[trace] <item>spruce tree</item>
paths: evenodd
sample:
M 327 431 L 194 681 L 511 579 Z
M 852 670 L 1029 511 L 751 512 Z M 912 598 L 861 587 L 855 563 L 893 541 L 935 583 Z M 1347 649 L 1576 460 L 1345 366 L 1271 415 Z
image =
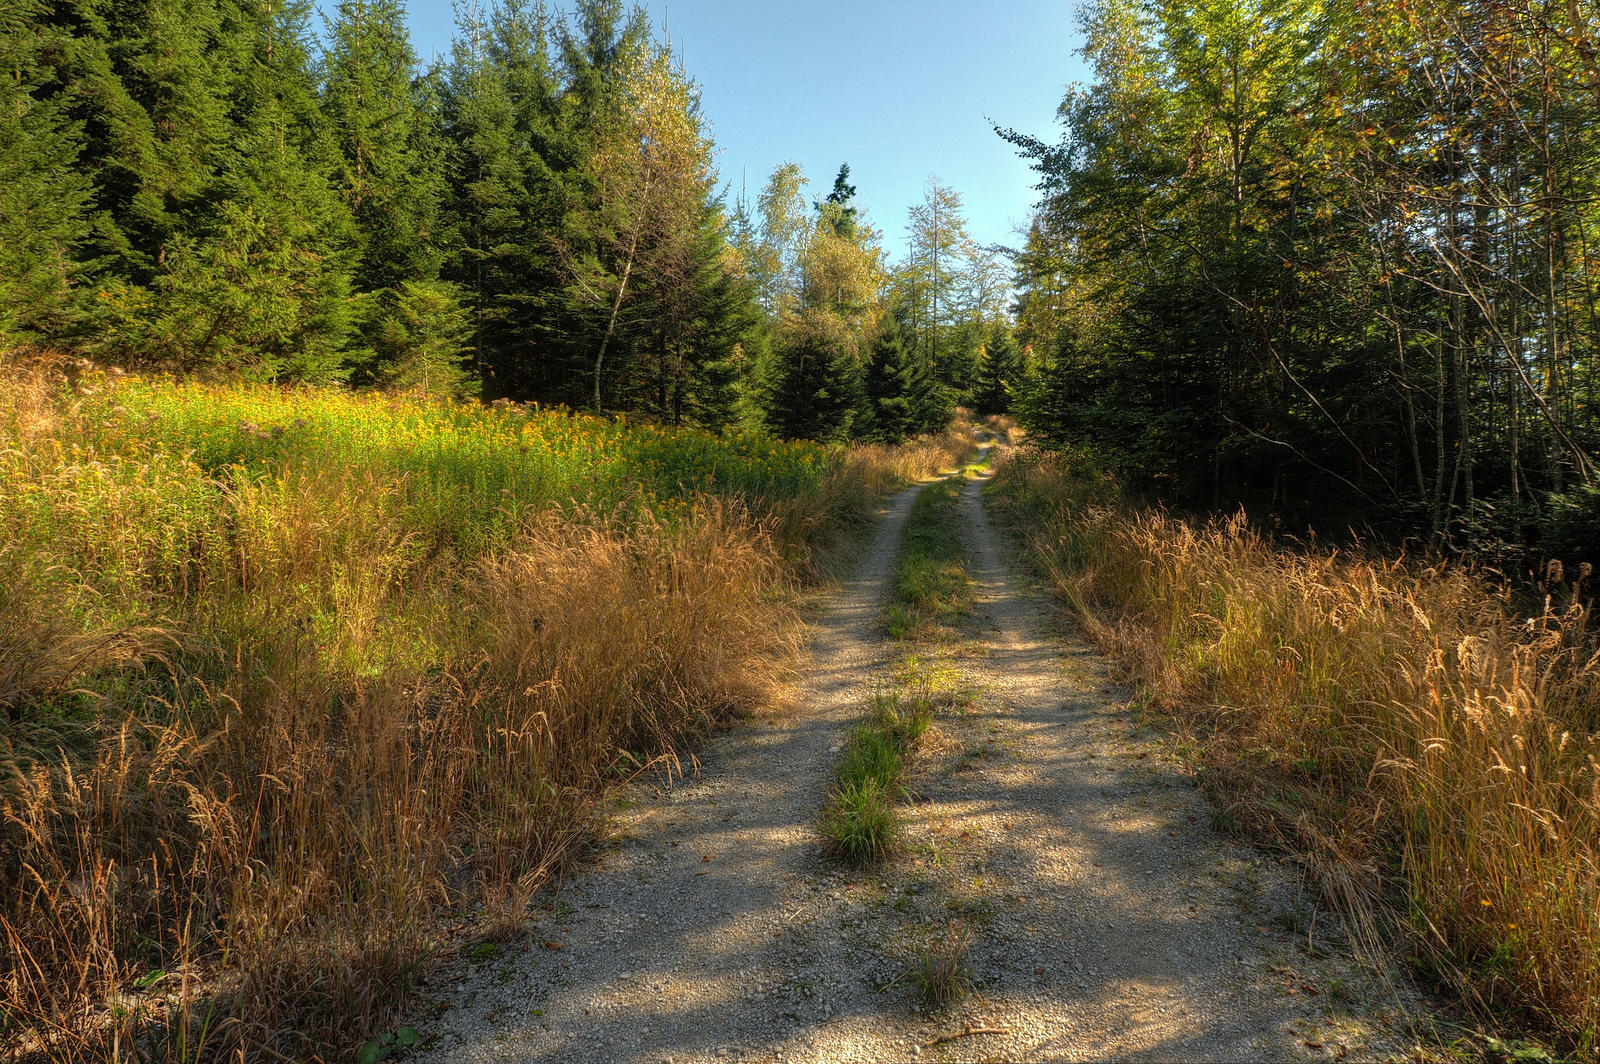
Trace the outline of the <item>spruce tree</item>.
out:
M 45 339 L 62 335 L 78 318 L 73 287 L 80 273 L 79 249 L 90 233 L 86 206 L 90 192 L 90 181 L 76 167 L 82 147 L 81 123 L 72 121 L 56 64 L 70 44 L 64 31 L 43 21 L 44 7 L 38 0 L 19 0 L 0 12 L 0 143 L 7 146 L 0 154 L 0 342 L 10 338 Z
M 1010 411 L 1012 394 L 1022 385 L 1023 367 L 1021 352 L 1011 328 L 1003 322 L 996 322 L 990 326 L 979 362 L 973 389 L 973 402 L 979 414 L 1003 414 Z
M 240 131 L 217 176 L 219 206 L 197 236 L 178 239 L 153 287 L 157 299 L 123 325 L 150 361 L 173 362 L 188 369 L 221 369 L 266 379 L 332 380 L 347 373 L 347 344 L 352 324 L 353 235 L 346 210 L 331 185 L 332 151 L 315 120 L 318 104 L 308 51 L 308 4 L 291 1 L 262 16 L 253 27 L 253 60 L 239 85 Z
M 865 384 L 868 411 L 862 435 L 878 442 L 897 442 L 924 429 L 936 418 L 941 405 L 938 400 L 939 390 L 930 365 L 915 345 L 910 343 L 906 309 L 903 303 L 896 303 L 887 310 L 872 348 Z
M 359 291 L 376 292 L 410 281 L 430 281 L 437 278 L 442 260 L 435 230 L 443 182 L 438 153 L 425 141 L 433 132 L 417 88 L 416 62 L 399 0 L 341 0 L 336 17 L 328 23 L 329 48 L 325 57 L 324 116 L 338 149 L 337 186 L 360 235 L 360 257 L 354 280 Z
M 719 206 L 708 203 L 701 206 L 698 221 L 664 255 L 654 260 L 641 292 L 645 320 L 629 379 L 637 390 L 632 396 L 624 391 L 616 396 L 670 424 L 689 423 L 710 427 L 723 425 L 736 418 L 747 353 L 760 348 L 761 317 L 750 282 L 730 267 L 725 219 Z
M 370 374 L 372 381 L 390 390 L 452 396 L 467 394 L 472 386 L 462 361 L 471 338 L 471 320 L 454 285 L 444 281 L 407 281 L 378 293 L 370 341 L 376 358 Z
M 825 311 L 813 309 L 803 311 L 786 324 L 782 345 L 774 360 L 768 423 L 772 431 L 786 438 L 805 438 L 826 441 L 843 441 L 853 437 L 859 428 L 865 400 L 864 367 L 854 352 L 854 339 L 845 333 L 838 319 Z
M 221 166 L 236 141 L 239 93 L 251 61 L 255 21 L 233 0 L 143 0 L 137 4 L 107 0 L 83 0 L 79 4 L 58 6 L 54 13 L 73 36 L 69 56 L 75 110 L 84 121 L 83 168 L 92 177 L 96 214 L 85 253 L 106 281 L 138 287 L 150 284 L 169 249 L 207 223 L 215 210 Z
M 843 163 L 837 173 L 831 190 L 824 201 L 813 203 L 814 208 L 828 218 L 835 235 L 847 240 L 853 240 L 856 234 L 856 221 L 859 212 L 853 201 L 858 189 L 848 181 L 850 170 L 848 163 Z
M 548 138 L 543 116 L 553 112 L 555 87 L 548 65 L 548 28 L 543 11 L 513 3 L 497 10 L 489 20 L 475 6 L 460 9 L 451 61 L 441 87 L 442 125 L 451 147 L 446 219 L 448 253 L 443 275 L 465 291 L 471 313 L 476 362 L 487 394 L 516 397 L 547 396 L 552 386 L 548 332 L 547 293 L 554 287 L 551 251 L 558 216 L 541 147 Z

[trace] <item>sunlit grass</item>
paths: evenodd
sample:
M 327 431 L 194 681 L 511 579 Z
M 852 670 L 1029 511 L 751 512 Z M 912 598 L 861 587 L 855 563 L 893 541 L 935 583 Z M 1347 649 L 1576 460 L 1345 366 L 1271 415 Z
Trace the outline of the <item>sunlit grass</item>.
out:
M 961 480 L 947 479 L 926 487 L 916 500 L 907 528 L 893 583 L 894 598 L 887 609 L 885 623 L 891 637 L 899 639 L 914 635 L 930 636 L 940 626 L 970 612 L 973 591 L 958 530 L 958 509 Z
M 1199 527 L 1122 501 L 1110 483 L 1079 472 L 1068 456 L 1013 462 L 1002 470 L 1000 498 L 1063 598 L 1140 687 L 1200 738 L 1205 786 L 1241 827 L 1303 852 L 1322 887 L 1375 943 L 1386 920 L 1409 929 L 1415 953 L 1438 976 L 1503 1017 L 1555 1032 L 1583 1054 L 1594 1051 L 1600 1019 L 1600 659 L 1578 587 L 1555 576 L 1542 607 L 1519 611 L 1513 598 L 1460 568 L 1364 555 L 1275 548 L 1236 518 Z
M 869 513 L 876 494 L 947 459 L 962 436 L 874 452 L 640 425 L 551 412 L 319 390 L 226 386 L 88 374 L 70 388 L 49 368 L 0 354 L 0 1044 L 26 1046 L 53 1059 L 99 1059 L 136 1037 L 158 1058 L 209 1056 L 346 1057 L 397 1020 L 396 1009 L 426 956 L 463 922 L 487 934 L 518 925 L 524 905 L 584 836 L 591 806 L 602 787 L 762 699 L 792 653 L 797 625 L 788 594 L 820 547 Z

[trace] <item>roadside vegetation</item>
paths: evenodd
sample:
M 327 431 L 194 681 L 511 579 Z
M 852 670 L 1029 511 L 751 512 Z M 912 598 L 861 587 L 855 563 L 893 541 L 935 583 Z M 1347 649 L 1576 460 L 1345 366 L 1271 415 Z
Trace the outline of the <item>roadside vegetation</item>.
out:
M 1542 600 L 1532 606 L 1464 567 L 1270 543 L 1237 516 L 1196 525 L 1124 499 L 1115 483 L 1069 453 L 1015 457 L 998 474 L 996 500 L 1086 630 L 1194 743 L 1200 778 L 1227 826 L 1299 854 L 1326 897 L 1344 911 L 1371 948 L 1400 928 L 1417 968 L 1507 1024 L 1543 1032 L 1583 1057 L 1600 1045 L 1600 667 L 1585 603 L 1589 571 L 1547 567 Z
M 431 954 L 518 927 L 526 901 L 585 842 L 589 811 L 607 783 L 663 758 L 704 730 L 761 703 L 794 647 L 793 589 L 813 571 L 820 550 L 869 513 L 876 493 L 955 461 L 966 439 L 954 431 L 896 451 L 642 426 L 517 406 L 137 378 L 0 354 L 0 1025 L 0 1044 L 55 1059 L 160 1058 L 351 1053 L 372 1033 L 391 1029 L 400 1001 Z

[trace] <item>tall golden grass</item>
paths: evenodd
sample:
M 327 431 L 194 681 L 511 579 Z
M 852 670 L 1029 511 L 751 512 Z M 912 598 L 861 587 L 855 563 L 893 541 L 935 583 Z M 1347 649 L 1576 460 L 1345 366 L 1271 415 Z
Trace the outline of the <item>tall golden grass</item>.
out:
M 1203 782 L 1226 818 L 1302 854 L 1324 890 L 1374 938 L 1391 922 L 1406 929 L 1423 966 L 1502 1020 L 1543 1029 L 1583 1054 L 1595 1051 L 1600 1007 L 1600 664 L 1581 587 L 1552 565 L 1542 606 L 1519 610 L 1512 595 L 1460 567 L 1331 551 L 1284 549 L 1265 541 L 1237 517 L 1198 526 L 1124 500 L 1109 481 L 1084 474 L 1068 456 L 1033 456 L 1013 462 L 1000 473 L 1000 497 L 1052 582 L 1091 634 L 1147 693 L 1199 739 Z
M 964 464 L 974 447 L 974 431 L 970 411 L 958 407 L 955 420 L 941 432 L 915 438 L 898 445 L 858 443 L 850 447 L 851 465 L 866 482 L 865 491 L 870 496 L 880 495 L 898 486 L 955 470 Z
M 872 503 L 893 490 L 960 468 L 974 449 L 974 429 L 966 409 L 958 408 L 951 424 L 939 432 L 911 438 L 901 444 L 851 443 L 845 451 L 845 460 L 813 496 L 779 503 L 772 508 L 774 537 L 784 546 L 786 561 L 804 580 L 815 581 L 820 577 L 819 555 L 832 549 L 840 531 L 859 526 L 870 517 Z
M 885 451 L 847 460 L 816 490 L 753 514 L 737 499 L 692 495 L 658 518 L 647 505 L 609 513 L 575 504 L 525 512 L 508 540 L 473 556 L 439 546 L 473 537 L 422 533 L 404 479 L 356 467 L 284 462 L 257 476 L 210 476 L 180 454 L 105 454 L 83 443 L 57 365 L 9 359 L 0 370 L 0 500 L 18 520 L 0 533 L 0 1052 L 62 1060 L 346 1058 L 396 1021 L 405 991 L 431 953 L 450 947 L 452 923 L 489 937 L 517 930 L 529 899 L 586 839 L 594 803 L 609 782 L 666 758 L 687 739 L 762 702 L 792 652 L 797 625 L 787 590 L 834 527 L 867 512 L 870 495 L 942 458 L 950 443 L 921 444 L 921 458 Z

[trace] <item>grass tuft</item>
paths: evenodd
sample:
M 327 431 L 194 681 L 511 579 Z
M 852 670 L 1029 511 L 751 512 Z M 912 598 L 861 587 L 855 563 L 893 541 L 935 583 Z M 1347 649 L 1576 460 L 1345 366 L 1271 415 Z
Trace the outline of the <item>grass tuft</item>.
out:
M 877 863 L 894 852 L 899 842 L 900 824 L 896 803 L 910 797 L 905 781 L 909 754 L 931 724 L 934 702 L 926 694 L 906 697 L 880 692 L 872 697 L 871 716 L 849 732 L 837 771 L 836 780 L 818 820 L 826 854 L 859 865 Z
M 925 735 L 932 723 L 935 706 L 931 693 L 920 692 L 898 697 L 881 694 L 875 695 L 872 702 L 873 722 L 876 729 L 887 736 L 901 749 L 910 749 Z
M 824 842 L 824 850 L 831 857 L 859 865 L 877 864 L 895 851 L 900 835 L 900 822 L 895 807 L 895 795 L 873 775 L 840 780 L 828 798 L 821 815 L 819 828 Z
M 971 973 L 966 963 L 971 939 L 970 929 L 963 922 L 951 920 L 942 932 L 930 940 L 920 952 L 912 970 L 913 978 L 929 1008 L 947 1008 L 960 1001 L 971 990 Z

